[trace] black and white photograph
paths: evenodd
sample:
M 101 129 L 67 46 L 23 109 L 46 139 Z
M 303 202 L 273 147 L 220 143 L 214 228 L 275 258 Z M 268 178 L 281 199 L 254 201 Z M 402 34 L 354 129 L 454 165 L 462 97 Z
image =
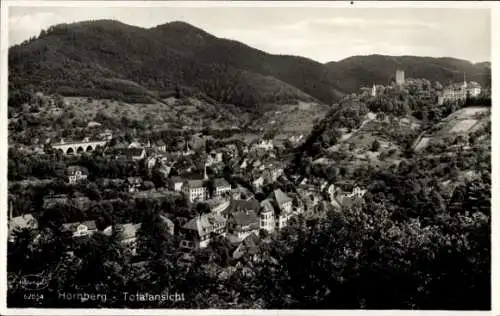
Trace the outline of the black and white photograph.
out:
M 2 109 L 2 175 L 2 262 L 3 316 L 29 309 L 33 312 L 85 310 L 88 315 L 98 315 L 102 308 L 121 314 L 165 310 L 219 310 L 245 310 L 244 315 L 270 310 L 269 315 L 287 314 L 284 310 L 369 310 L 492 311 L 492 176 L 492 8 L 485 5 L 459 7 L 457 2 L 442 3 L 439 7 L 344 5 L 259 2 L 195 2 L 44 1 L 19 3 L 6 0 L 2 8 L 2 57 L 5 61 Z

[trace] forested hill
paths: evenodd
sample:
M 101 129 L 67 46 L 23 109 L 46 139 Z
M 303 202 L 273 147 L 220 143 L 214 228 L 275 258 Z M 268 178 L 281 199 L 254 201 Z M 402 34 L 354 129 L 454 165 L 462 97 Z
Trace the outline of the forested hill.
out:
M 384 84 L 393 76 L 396 68 L 404 69 L 408 77 L 423 77 L 443 83 L 462 78 L 465 71 L 469 80 L 475 80 L 486 86 L 489 81 L 490 71 L 487 63 L 473 64 L 466 61 L 448 58 L 397 57 L 379 56 L 356 56 L 341 61 L 324 64 L 302 57 L 269 54 L 236 41 L 218 38 L 200 29 L 183 22 L 173 22 L 148 29 L 138 27 L 111 20 L 98 20 L 53 26 L 36 37 L 9 49 L 9 82 L 11 90 L 28 87 L 48 93 L 122 99 L 143 102 L 178 93 L 202 93 L 220 102 L 253 107 L 266 103 L 283 104 L 298 101 L 319 101 L 330 104 L 339 100 L 344 94 L 374 83 Z
M 467 81 L 476 81 L 484 87 L 491 87 L 491 64 L 487 62 L 478 63 L 474 64 L 468 61 L 451 58 L 441 58 L 406 56 L 396 56 L 370 55 L 368 56 L 355 56 L 347 58 L 338 62 L 330 62 L 325 65 L 331 75 L 331 79 L 335 84 L 338 89 L 344 92 L 355 92 L 361 87 L 376 84 L 385 85 L 395 80 L 395 73 L 398 68 L 404 70 L 406 78 L 424 78 L 433 82 L 437 81 L 444 85 L 450 82 L 459 82 L 463 81 L 465 72 Z
M 167 96 L 180 90 L 184 93 L 194 93 L 201 92 L 220 102 L 248 106 L 269 103 L 286 103 L 299 100 L 308 101 L 314 98 L 295 87 L 274 77 L 238 68 L 223 60 L 209 60 L 200 53 L 191 54 L 186 50 L 177 49 L 183 45 L 172 45 L 174 41 L 183 42 L 189 48 L 192 37 L 201 41 L 214 37 L 183 23 L 185 37 L 172 38 L 155 29 L 145 29 L 107 20 L 58 25 L 41 32 L 38 38 L 11 48 L 9 52 L 9 79 L 11 88 L 18 89 L 31 84 L 38 90 L 65 95 L 80 95 L 101 98 L 113 98 L 144 102 L 150 99 Z M 179 23 L 174 23 L 170 28 L 167 24 L 163 29 L 179 29 Z

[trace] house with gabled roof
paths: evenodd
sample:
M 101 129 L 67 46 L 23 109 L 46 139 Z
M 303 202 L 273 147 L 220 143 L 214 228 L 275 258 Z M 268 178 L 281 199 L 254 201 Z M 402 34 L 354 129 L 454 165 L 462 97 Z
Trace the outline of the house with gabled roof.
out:
M 130 193 L 136 192 L 140 189 L 143 183 L 143 179 L 140 177 L 128 177 L 126 180 L 129 190 Z
M 79 166 L 71 166 L 67 167 L 66 172 L 68 179 L 69 184 L 74 184 L 87 180 L 89 173 L 87 168 Z
M 38 229 L 38 222 L 35 217 L 31 214 L 24 214 L 20 216 L 12 217 L 12 211 L 13 210 L 9 209 L 9 213 L 10 217 L 8 223 L 8 240 L 11 242 L 15 241 L 15 233 L 24 229 Z
M 174 176 L 170 178 L 168 182 L 169 188 L 171 190 L 176 192 L 180 192 L 182 191 L 182 187 L 185 181 L 183 178 L 176 176 Z
M 260 227 L 259 216 L 260 205 L 257 200 L 251 199 L 253 200 L 232 200 L 227 209 L 223 212 L 228 218 L 228 231 L 230 235 L 230 239 L 235 242 L 239 242 L 245 238 L 250 234 L 259 232 Z
M 92 220 L 89 221 L 77 222 L 63 224 L 61 227 L 61 231 L 66 232 L 70 232 L 73 237 L 78 238 L 76 237 L 90 236 L 96 232 L 97 230 L 96 221 Z
M 200 214 L 188 221 L 181 229 L 180 234 L 182 239 L 180 245 L 181 248 L 188 249 L 198 249 L 207 247 L 213 236 L 220 236 L 218 235 L 226 236 L 227 232 L 227 219 L 219 214 L 210 213 L 208 214 Z
M 256 233 L 252 233 L 242 240 L 242 241 L 238 246 L 233 253 L 233 259 L 239 259 L 246 255 L 248 255 L 252 256 L 255 261 L 255 256 L 257 255 L 259 247 L 262 243 L 261 239 L 260 239 Z
M 217 198 L 218 197 L 222 196 L 231 192 L 231 186 L 228 181 L 223 178 L 217 178 L 213 180 L 214 184 L 214 194 Z
M 265 229 L 269 231 L 273 231 L 275 229 L 270 227 L 271 223 L 275 223 L 275 228 L 279 230 L 286 226 L 288 222 L 289 218 L 293 217 L 292 204 L 292 199 L 281 190 L 277 189 L 272 192 L 267 199 L 261 202 L 261 228 Z
M 284 212 L 288 213 L 292 211 L 292 199 L 287 195 L 280 189 L 276 189 L 271 193 L 270 198 L 274 199 L 277 203 L 279 208 Z

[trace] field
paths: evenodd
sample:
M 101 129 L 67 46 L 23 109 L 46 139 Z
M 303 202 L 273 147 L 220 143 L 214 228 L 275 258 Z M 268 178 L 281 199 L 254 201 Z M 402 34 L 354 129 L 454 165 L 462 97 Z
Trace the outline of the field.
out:
M 310 103 L 300 102 L 299 104 L 281 105 L 275 110 L 265 112 L 263 116 L 259 119 L 254 121 L 251 125 L 253 128 L 272 129 L 278 132 L 288 134 L 303 134 L 305 136 L 312 130 L 315 121 L 324 117 L 328 110 L 327 106 L 322 105 L 315 103 Z
M 414 150 L 421 151 L 429 145 L 449 138 L 453 138 L 460 135 L 468 135 L 486 126 L 490 117 L 490 108 L 486 107 L 467 107 L 469 108 L 464 108 L 457 111 L 445 118 L 430 131 L 421 138 L 414 146 Z

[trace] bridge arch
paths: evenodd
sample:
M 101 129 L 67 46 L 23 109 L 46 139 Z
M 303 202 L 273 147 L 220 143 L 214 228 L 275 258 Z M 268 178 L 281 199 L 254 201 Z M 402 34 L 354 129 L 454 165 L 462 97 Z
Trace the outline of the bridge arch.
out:
M 84 150 L 82 146 L 80 146 L 78 147 L 76 152 L 78 153 L 76 154 L 82 154 L 80 153 L 84 152 Z
M 68 147 L 66 151 L 66 154 L 69 155 L 73 155 L 74 153 L 74 149 L 72 147 Z
M 86 150 L 87 152 L 91 152 L 93 149 L 92 145 L 88 145 L 90 146 L 87 146 Z

